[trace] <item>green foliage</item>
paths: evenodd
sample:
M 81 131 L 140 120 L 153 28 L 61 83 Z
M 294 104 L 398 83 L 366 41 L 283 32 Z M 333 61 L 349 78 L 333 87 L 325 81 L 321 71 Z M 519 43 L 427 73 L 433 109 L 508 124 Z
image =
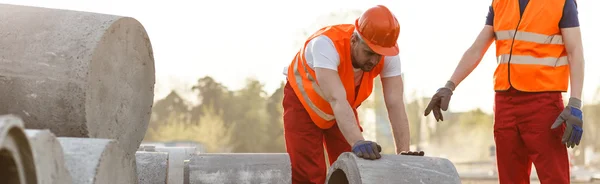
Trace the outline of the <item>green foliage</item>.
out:
M 283 84 L 270 97 L 263 89 L 264 85 L 255 79 L 247 79 L 247 85 L 242 89 L 235 91 L 231 91 L 208 76 L 198 80 L 197 84 L 190 89 L 196 91 L 201 104 L 193 107 L 187 107 L 180 97 L 174 92 L 162 100 L 158 101 L 154 107 L 149 129 L 144 141 L 194 141 L 203 144 L 207 152 L 285 152 L 283 133 L 282 110 L 281 103 L 283 95 Z

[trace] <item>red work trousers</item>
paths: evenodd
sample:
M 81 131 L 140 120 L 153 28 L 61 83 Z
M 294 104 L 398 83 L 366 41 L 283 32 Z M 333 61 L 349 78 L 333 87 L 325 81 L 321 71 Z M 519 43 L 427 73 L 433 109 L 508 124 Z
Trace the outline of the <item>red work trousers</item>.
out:
M 500 184 L 529 184 L 532 162 L 535 166 L 538 177 L 542 184 L 566 184 L 570 183 L 570 173 L 567 149 L 565 144 L 560 141 L 565 130 L 565 124 L 555 129 L 551 129 L 551 126 L 564 108 L 562 97 L 560 92 L 547 92 L 531 93 L 521 92 L 511 88 L 508 92 L 498 92 L 495 94 L 494 119 L 494 137 L 496 145 L 498 174 Z
M 283 117 L 284 121 L 284 133 L 286 144 L 286 150 L 290 157 L 292 172 L 292 183 L 296 184 L 300 183 L 304 184 L 308 183 L 321 184 L 325 183 L 327 171 L 324 150 L 324 144 L 328 154 L 329 164 L 331 164 L 338 158 L 341 153 L 351 151 L 351 148 L 336 124 L 332 127 L 328 129 L 321 129 L 313 123 L 308 113 L 304 108 L 298 98 L 295 94 L 292 87 L 287 83 L 284 89 L 283 105 L 284 113 Z

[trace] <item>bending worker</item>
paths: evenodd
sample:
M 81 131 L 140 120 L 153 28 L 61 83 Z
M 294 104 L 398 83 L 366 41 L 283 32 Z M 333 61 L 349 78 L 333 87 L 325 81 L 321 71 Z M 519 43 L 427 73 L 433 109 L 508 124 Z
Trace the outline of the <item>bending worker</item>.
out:
M 565 184 L 570 183 L 567 148 L 579 145 L 583 130 L 581 97 L 584 77 L 584 61 L 581 36 L 575 0 L 493 0 L 487 19 L 486 24 L 471 47 L 465 52 L 454 73 L 444 87 L 438 89 L 425 111 L 425 117 L 432 111 L 437 121 L 443 120 L 441 110 L 447 110 L 449 101 L 456 86 L 474 70 L 491 44 L 495 39 L 497 63 L 497 67 L 493 75 L 495 95 L 494 116 L 494 139 L 496 144 L 497 166 L 500 183 L 529 183 L 532 162 L 536 168 L 541 183 L 556 183 Z M 568 103 L 565 108 L 560 92 L 567 92 L 570 80 L 571 89 Z
M 357 108 L 372 92 L 374 78 L 380 75 L 396 147 L 396 154 L 409 149 L 409 128 L 403 100 L 403 85 L 397 41 L 400 31 L 400 26 L 394 15 L 384 6 L 379 5 L 368 9 L 352 24 L 345 24 L 326 26 L 310 36 L 284 72 L 287 77 L 287 82 L 284 89 L 283 106 L 284 131 L 287 151 L 291 161 L 293 183 L 324 183 L 326 178 L 326 167 L 324 146 L 327 150 L 329 164 L 333 163 L 341 153 L 353 151 L 358 157 L 368 159 L 379 159 L 381 148 L 377 143 L 364 139 L 357 115 Z M 422 155 L 422 152 L 413 154 Z

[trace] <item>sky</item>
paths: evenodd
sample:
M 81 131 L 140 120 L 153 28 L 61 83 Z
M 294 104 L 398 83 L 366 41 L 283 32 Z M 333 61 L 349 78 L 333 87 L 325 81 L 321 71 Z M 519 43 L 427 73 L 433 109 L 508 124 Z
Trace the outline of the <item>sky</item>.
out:
M 484 25 L 487 12 L 492 0 L 395 0 L 323 0 L 281 1 L 265 0 L 243 1 L 207 1 L 173 0 L 168 1 L 118 0 L 86 1 L 78 0 L 0 0 L 0 3 L 23 5 L 82 11 L 133 17 L 142 23 L 148 33 L 154 51 L 156 72 L 155 100 L 166 96 L 173 88 L 189 100 L 195 102 L 195 94 L 189 90 L 199 77 L 211 76 L 231 89 L 239 89 L 244 86 L 246 77 L 253 77 L 263 82 L 268 93 L 272 93 L 286 77 L 282 75 L 283 67 L 288 65 L 298 48 L 297 42 L 303 41 L 304 37 L 300 36 L 302 31 L 314 32 L 316 19 L 332 12 L 355 10 L 364 10 L 379 3 L 385 5 L 393 11 L 401 25 L 399 43 L 407 97 L 430 96 L 449 79 L 464 52 L 471 44 Z M 450 104 L 450 111 L 465 111 L 479 107 L 486 112 L 492 112 L 494 95 L 492 83 L 493 72 L 496 65 L 494 45 L 492 45 L 477 69 L 458 86 Z M 600 48 L 598 44 L 600 36 L 592 34 L 600 31 L 600 27 L 592 17 L 600 17 L 600 12 L 591 9 L 600 6 L 599 0 L 578 0 L 586 66 L 583 99 L 584 103 L 591 102 L 600 84 L 600 73 L 593 70 L 600 68 L 599 56 L 594 55 Z

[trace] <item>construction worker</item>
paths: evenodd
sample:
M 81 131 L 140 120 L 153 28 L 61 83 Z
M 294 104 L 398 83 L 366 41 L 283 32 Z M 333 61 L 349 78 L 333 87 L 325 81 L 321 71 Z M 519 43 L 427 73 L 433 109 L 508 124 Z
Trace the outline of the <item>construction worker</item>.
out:
M 396 153 L 422 156 L 424 152 L 409 152 L 409 136 L 408 121 L 403 100 L 403 83 L 401 75 L 399 52 L 397 41 L 400 31 L 399 22 L 386 6 L 378 5 L 367 10 L 352 24 L 340 24 L 323 27 L 309 37 L 284 72 L 287 78 L 282 105 L 284 110 L 283 118 L 286 149 L 291 161 L 293 183 L 324 183 L 327 175 L 324 149 L 327 150 L 329 164 L 333 163 L 342 152 L 352 152 L 359 157 L 367 159 L 380 159 L 381 148 L 376 142 L 367 140 L 363 137 L 356 110 L 362 102 L 369 97 L 372 91 L 374 78 L 380 75 L 396 147 Z
M 432 110 L 436 120 L 443 120 L 441 110 L 446 111 L 453 92 L 458 84 L 474 70 L 491 44 L 495 39 L 497 62 L 497 67 L 493 75 L 495 95 L 494 116 L 494 137 L 496 145 L 498 174 L 500 183 L 529 183 L 532 162 L 535 166 L 541 183 L 554 183 L 565 184 L 570 183 L 567 148 L 579 145 L 583 130 L 581 98 L 584 74 L 584 61 L 581 36 L 575 0 L 493 0 L 489 10 L 486 24 L 472 45 L 464 54 L 453 74 L 444 87 L 438 89 L 425 110 L 426 117 Z M 570 80 L 570 97 L 565 108 L 560 92 L 567 92 Z

